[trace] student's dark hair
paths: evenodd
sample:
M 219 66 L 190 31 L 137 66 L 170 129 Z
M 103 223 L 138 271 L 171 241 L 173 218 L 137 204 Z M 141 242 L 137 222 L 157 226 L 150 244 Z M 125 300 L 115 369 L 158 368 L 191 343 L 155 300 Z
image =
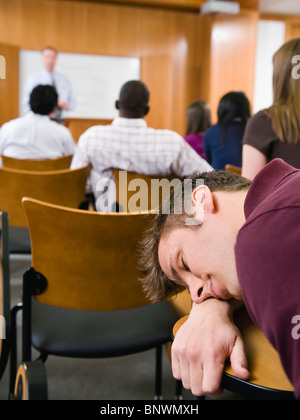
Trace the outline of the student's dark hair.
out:
M 49 115 L 53 111 L 57 104 L 58 99 L 58 95 L 56 90 L 53 86 L 49 85 L 37 85 L 32 91 L 30 95 L 30 106 L 32 111 L 37 114 L 44 115 Z
M 247 122 L 251 114 L 249 101 L 245 93 L 238 91 L 232 91 L 224 95 L 220 100 L 217 112 L 218 120 L 219 127 L 222 141 L 225 142 L 227 130 L 229 126 L 236 121 L 239 121 L 242 126 L 243 130 L 244 130 Z
M 131 114 L 133 116 L 140 117 L 147 113 L 150 94 L 148 89 L 146 85 L 142 82 L 138 80 L 132 80 L 125 83 L 122 87 L 120 91 L 119 98 L 119 105 L 120 109 L 125 110 L 127 114 Z

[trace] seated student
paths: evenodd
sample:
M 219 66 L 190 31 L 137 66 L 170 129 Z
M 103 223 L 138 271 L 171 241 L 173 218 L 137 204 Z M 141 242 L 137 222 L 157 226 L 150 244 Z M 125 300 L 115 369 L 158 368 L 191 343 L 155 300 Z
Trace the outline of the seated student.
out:
M 253 179 L 258 172 L 270 161 L 275 158 L 281 158 L 291 165 L 300 169 L 300 105 L 299 101 L 300 89 L 299 70 L 299 63 L 296 67 L 292 58 L 300 54 L 300 37 L 291 40 L 282 45 L 275 54 L 273 60 L 273 104 L 268 108 L 260 111 L 250 118 L 246 127 L 243 140 L 243 154 L 242 175 L 249 179 Z
M 186 141 L 190 144 L 201 157 L 205 159 L 205 155 L 203 143 L 203 137 L 204 133 L 211 125 L 211 113 L 209 104 L 201 100 L 197 100 L 189 105 L 186 111 L 187 122 L 186 133 L 184 137 Z
M 222 97 L 219 103 L 217 114 L 218 114 L 218 122 L 207 130 L 204 135 L 204 148 L 207 161 L 217 170 L 224 169 L 226 164 L 230 164 L 240 167 L 242 166 L 242 141 L 245 128 L 247 122 L 250 117 L 250 106 L 247 96 L 242 92 L 237 92 L 233 91 L 228 93 Z
M 67 155 L 74 154 L 76 145 L 69 130 L 65 127 L 50 120 L 49 116 L 57 104 L 57 95 L 56 91 L 52 86 L 46 85 L 40 85 L 34 88 L 30 96 L 30 103 L 31 111 L 24 116 L 10 121 L 4 124 L 0 130 L 0 154 L 11 157 L 22 159 L 52 159 Z
M 90 177 L 87 187 L 87 193 L 90 184 L 96 200 L 97 209 L 103 211 L 112 211 L 98 199 L 108 185 L 107 180 L 113 180 L 113 169 L 117 168 L 146 175 L 159 175 L 166 176 L 174 174 L 181 178 L 202 171 L 209 171 L 213 168 L 194 151 L 180 135 L 173 131 L 165 129 L 156 129 L 148 127 L 144 118 L 149 110 L 149 91 L 145 84 L 137 80 L 132 80 L 124 84 L 120 91 L 119 98 L 116 102 L 116 107 L 119 112 L 119 116 L 115 118 L 111 125 L 93 126 L 81 135 L 71 165 L 72 169 L 88 164 L 92 166 Z M 105 185 L 101 184 L 105 179 Z
M 151 228 L 145 236 L 141 249 L 141 264 L 144 275 L 144 287 L 149 297 L 156 301 L 161 300 L 185 288 L 189 289 L 193 304 L 189 319 L 176 336 L 172 351 L 173 375 L 196 395 L 216 393 L 219 389 L 225 361 L 230 357 L 233 370 L 238 377 L 246 380 L 249 375 L 243 344 L 239 333 L 232 322 L 231 311 L 232 300 L 243 301 L 249 314 L 278 352 L 287 375 L 294 387 L 295 398 L 300 399 L 300 258 L 299 224 L 300 212 L 300 171 L 290 166 L 280 159 L 275 159 L 267 165 L 252 182 L 236 174 L 226 171 L 216 171 L 202 174 L 193 179 L 193 193 L 189 192 L 182 206 L 184 188 L 178 188 L 162 206 Z

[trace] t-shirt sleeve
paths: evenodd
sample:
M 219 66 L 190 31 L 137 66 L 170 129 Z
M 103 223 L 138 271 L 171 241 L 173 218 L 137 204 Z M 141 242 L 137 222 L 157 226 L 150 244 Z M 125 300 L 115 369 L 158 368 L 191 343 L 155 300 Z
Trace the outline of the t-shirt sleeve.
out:
M 300 398 L 300 336 L 298 340 L 297 326 L 294 321 L 300 314 L 300 246 L 298 226 L 300 209 L 296 208 L 285 208 L 275 211 L 271 211 L 259 216 L 250 223 L 246 223 L 239 233 L 235 248 L 237 271 L 247 311 L 257 325 L 265 334 L 280 356 L 282 364 L 290 380 L 295 388 L 295 394 Z
M 264 111 L 260 111 L 249 119 L 246 126 L 243 138 L 243 144 L 250 145 L 262 152 L 265 156 L 269 157 L 272 142 L 277 139 L 277 137 L 272 128 L 272 122 L 270 118 L 266 115 Z

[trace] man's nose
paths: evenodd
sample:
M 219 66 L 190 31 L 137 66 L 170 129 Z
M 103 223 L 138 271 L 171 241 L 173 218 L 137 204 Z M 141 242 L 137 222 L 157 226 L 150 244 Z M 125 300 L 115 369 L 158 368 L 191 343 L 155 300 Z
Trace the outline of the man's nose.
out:
M 189 289 L 191 297 L 193 302 L 197 304 L 202 302 L 208 298 L 209 297 L 211 297 L 210 293 L 206 290 L 204 282 L 201 280 L 196 280 L 190 285 Z

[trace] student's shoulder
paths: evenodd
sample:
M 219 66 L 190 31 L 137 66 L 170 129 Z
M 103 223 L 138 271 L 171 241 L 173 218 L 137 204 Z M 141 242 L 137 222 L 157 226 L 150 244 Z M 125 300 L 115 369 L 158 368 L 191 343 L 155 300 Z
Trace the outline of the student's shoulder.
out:
M 175 141 L 180 142 L 178 143 L 184 142 L 184 138 L 177 132 L 173 130 L 167 129 L 156 129 L 148 127 L 147 130 L 149 130 L 149 129 L 153 132 L 154 132 L 159 136 L 163 136 L 166 138 L 170 138 L 174 140 Z
M 267 139 L 272 139 L 277 137 L 273 130 L 271 118 L 267 114 L 265 110 L 262 110 L 253 115 L 248 121 L 245 130 L 243 141 L 243 143 L 253 143 L 253 145 L 257 143 L 261 144 L 261 142 L 265 143 Z
M 90 127 L 84 132 L 83 133 L 84 136 L 89 136 L 101 134 L 103 132 L 111 130 L 111 125 L 94 125 Z
M 111 130 L 111 125 L 95 125 L 90 127 L 85 131 L 81 134 L 79 139 L 80 143 L 87 143 L 92 142 L 95 140 L 100 141 L 103 137 L 104 133 L 105 133 Z
M 255 125 L 261 126 L 261 125 L 265 126 L 267 124 L 272 124 L 271 119 L 267 114 L 266 110 L 262 110 L 260 111 L 259 111 L 252 116 L 250 118 L 248 121 L 248 126 Z
M 44 118 L 43 123 L 43 130 L 46 131 L 46 130 L 55 134 L 55 135 L 66 136 L 70 136 L 70 131 L 68 127 L 62 124 L 60 124 L 54 121 L 49 118 Z
M 4 123 L 3 124 L 0 128 L 1 131 L 5 131 L 11 129 L 9 128 L 14 127 L 18 124 L 22 123 L 23 119 L 23 117 L 20 117 L 13 119 Z
M 209 140 L 215 138 L 216 133 L 218 133 L 218 124 L 215 124 L 211 126 L 205 131 L 203 138 L 204 137 L 205 140 Z

